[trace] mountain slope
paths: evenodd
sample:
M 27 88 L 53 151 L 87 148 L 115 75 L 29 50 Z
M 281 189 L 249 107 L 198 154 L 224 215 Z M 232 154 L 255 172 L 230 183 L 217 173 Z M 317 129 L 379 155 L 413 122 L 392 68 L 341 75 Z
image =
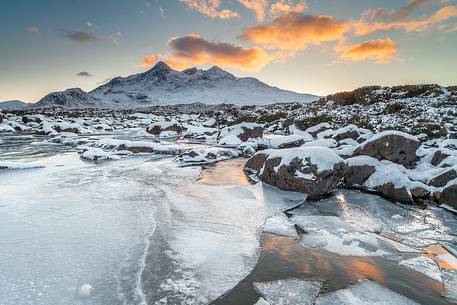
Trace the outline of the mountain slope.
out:
M 38 102 L 35 106 L 40 107 L 60 106 L 73 108 L 92 107 L 103 107 L 122 108 L 143 107 L 155 105 L 184 104 L 196 103 L 213 104 L 228 103 L 245 105 L 278 103 L 285 102 L 310 102 L 318 99 L 317 96 L 297 93 L 269 86 L 253 77 L 239 78 L 217 67 L 204 70 L 193 68 L 180 72 L 172 69 L 163 62 L 159 62 L 151 69 L 146 72 L 125 77 L 118 77 L 88 93 L 78 88 L 70 89 L 60 92 L 51 93 Z
M 8 101 L 0 102 L 0 110 L 20 110 L 25 108 L 29 106 L 30 104 L 17 100 L 10 100 L 12 101 Z

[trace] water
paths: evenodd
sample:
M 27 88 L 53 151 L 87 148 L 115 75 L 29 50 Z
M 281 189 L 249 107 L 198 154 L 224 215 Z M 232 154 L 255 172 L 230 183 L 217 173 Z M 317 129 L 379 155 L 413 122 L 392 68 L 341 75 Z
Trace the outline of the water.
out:
M 251 271 L 258 259 L 259 251 L 258 229 L 268 216 L 295 205 L 304 197 L 300 194 L 286 194 L 267 187 L 248 185 L 239 165 L 236 173 L 240 179 L 231 179 L 231 185 L 207 185 L 204 180 L 195 182 L 201 172 L 199 167 L 178 168 L 170 158 L 147 156 L 126 157 L 120 160 L 97 163 L 82 161 L 72 147 L 42 143 L 43 138 L 32 136 L 2 136 L 0 147 L 0 160 L 38 164 L 45 168 L 0 171 L 0 305 L 103 304 L 205 304 L 230 289 Z M 89 296 L 81 296 L 80 288 L 88 283 L 93 289 Z M 124 132 L 107 136 L 122 138 L 133 136 Z

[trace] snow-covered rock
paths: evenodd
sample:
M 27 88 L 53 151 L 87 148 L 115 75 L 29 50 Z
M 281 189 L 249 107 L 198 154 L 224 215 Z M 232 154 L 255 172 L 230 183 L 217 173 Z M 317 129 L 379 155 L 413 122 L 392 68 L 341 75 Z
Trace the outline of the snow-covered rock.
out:
M 226 127 L 222 129 L 219 135 L 219 141 L 218 141 L 220 145 L 233 146 L 231 147 L 237 146 L 244 142 L 248 141 L 248 139 L 262 138 L 263 134 L 263 126 L 259 124 L 253 123 L 242 123 L 235 125 Z
M 344 160 L 328 148 L 322 147 L 300 147 L 295 148 L 276 150 L 272 149 L 259 152 L 255 155 L 246 163 L 245 167 L 248 172 L 256 172 L 260 180 L 284 190 L 303 192 L 307 193 L 311 199 L 317 198 L 333 190 L 343 177 L 345 166 Z
M 183 153 L 174 159 L 182 166 L 188 166 L 206 164 L 210 164 L 221 161 L 229 159 L 238 157 L 239 153 L 235 150 L 222 148 L 212 147 L 211 148 L 195 149 Z
M 379 160 L 388 160 L 408 167 L 413 165 L 417 158 L 416 153 L 421 144 L 417 138 L 404 132 L 394 131 L 389 130 L 379 133 L 375 135 L 360 145 L 355 152 L 356 155 L 365 155 L 373 157 Z
M 99 148 L 93 147 L 87 147 L 82 153 L 80 157 L 81 159 L 94 161 L 105 160 L 118 160 L 120 157 L 111 152 L 106 152 Z

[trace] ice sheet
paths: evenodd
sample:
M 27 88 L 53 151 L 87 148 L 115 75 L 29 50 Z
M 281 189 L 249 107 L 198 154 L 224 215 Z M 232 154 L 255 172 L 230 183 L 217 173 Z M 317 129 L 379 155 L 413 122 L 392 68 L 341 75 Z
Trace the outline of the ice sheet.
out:
M 286 280 L 281 280 L 269 282 L 258 282 L 253 284 L 255 288 L 270 304 L 281 305 L 313 305 L 322 287 L 322 282 L 318 281 L 308 281 L 297 279 L 290 279 Z
M 318 305 L 391 305 L 393 304 L 398 305 L 417 305 L 419 304 L 397 293 L 369 280 L 365 280 L 350 287 L 319 296 L 315 304 Z

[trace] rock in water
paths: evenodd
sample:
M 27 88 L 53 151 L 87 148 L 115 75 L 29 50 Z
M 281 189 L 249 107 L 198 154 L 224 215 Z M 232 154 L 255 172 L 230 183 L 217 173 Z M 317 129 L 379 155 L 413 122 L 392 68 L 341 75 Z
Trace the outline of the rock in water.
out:
M 421 145 L 421 144 L 417 138 L 404 132 L 394 131 L 384 131 L 372 137 L 360 145 L 353 154 L 358 155 L 365 155 L 370 156 L 379 160 L 388 160 L 392 162 L 404 165 L 406 167 L 412 167 L 417 159 L 416 152 Z
M 258 175 L 261 181 L 287 191 L 294 191 L 307 193 L 310 199 L 317 199 L 333 190 L 341 180 L 344 175 L 346 167 L 344 160 L 328 148 L 322 147 L 302 147 L 296 148 L 277 150 L 270 150 L 262 151 L 255 155 L 246 163 L 246 170 L 258 171 Z
M 452 184 L 443 189 L 440 200 L 440 203 L 445 204 L 452 207 L 452 208 L 457 209 L 457 184 Z

